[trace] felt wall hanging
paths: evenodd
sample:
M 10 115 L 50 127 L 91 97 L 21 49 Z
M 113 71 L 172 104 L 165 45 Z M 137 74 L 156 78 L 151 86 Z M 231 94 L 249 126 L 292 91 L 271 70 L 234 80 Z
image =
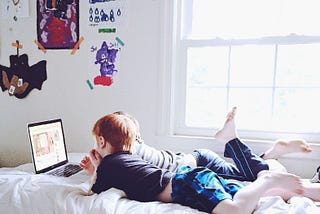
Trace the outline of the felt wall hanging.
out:
M 17 50 L 17 55 L 10 55 L 9 58 L 10 63 L 10 67 L 0 65 L 0 84 L 2 91 L 8 90 L 9 96 L 14 96 L 20 99 L 25 97 L 35 88 L 41 90 L 43 82 L 47 79 L 46 66 L 46 61 L 41 61 L 29 67 L 28 60 L 28 55 L 25 54 L 19 55 L 19 48 L 20 46 L 18 41 L 16 42 Z
M 37 38 L 42 47 L 46 49 L 73 49 L 77 43 L 79 39 L 79 0 L 37 0 Z

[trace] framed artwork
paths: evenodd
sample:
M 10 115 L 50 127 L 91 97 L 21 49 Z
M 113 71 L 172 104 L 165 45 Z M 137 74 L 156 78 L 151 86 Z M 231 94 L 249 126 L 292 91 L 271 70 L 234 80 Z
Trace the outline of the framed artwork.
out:
M 73 49 L 79 39 L 79 0 L 37 0 L 37 38 L 39 43 L 46 49 Z

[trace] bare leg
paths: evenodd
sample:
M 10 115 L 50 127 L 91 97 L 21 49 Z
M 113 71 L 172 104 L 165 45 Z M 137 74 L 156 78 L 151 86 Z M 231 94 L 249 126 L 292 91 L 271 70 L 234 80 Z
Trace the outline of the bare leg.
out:
M 300 152 L 305 153 L 311 152 L 312 150 L 305 140 L 299 139 L 296 139 L 292 140 L 277 140 L 273 146 L 265 152 L 265 153 L 262 158 L 265 159 L 276 159 L 283 155 L 290 153 Z
M 304 192 L 303 196 L 307 197 L 315 201 L 320 202 L 320 183 L 305 183 L 303 184 Z
M 277 140 L 273 146 L 265 152 L 262 158 L 265 159 L 276 159 L 283 155 L 290 153 L 299 152 L 307 153 L 312 151 L 312 150 L 308 144 L 304 140 L 300 139 L 295 139 L 291 140 Z M 227 114 L 226 120 L 223 127 L 215 134 L 215 137 L 218 142 L 226 143 L 235 138 L 237 138 L 237 134 L 235 122 L 235 117 L 237 108 L 233 107 L 231 111 Z
M 271 189 L 269 191 L 268 190 L 264 196 L 280 196 L 286 201 L 293 197 L 293 196 L 300 195 L 301 195 L 315 201 L 320 202 L 320 183 L 302 183 L 302 188 L 303 188 L 301 193 L 297 194 L 297 192 L 292 192 L 277 188 Z
M 223 126 L 216 134 L 216 141 L 225 144 L 224 157 L 233 159 L 235 166 L 233 167 L 229 167 L 225 164 L 219 166 L 221 167 L 215 167 L 220 170 L 226 170 L 220 174 L 223 177 L 234 176 L 234 179 L 239 180 L 253 181 L 257 179 L 257 174 L 262 170 L 268 170 L 268 165 L 262 159 L 262 158 L 252 152 L 250 148 L 237 137 L 237 134 L 235 122 L 235 117 L 237 108 L 235 106 L 228 114 L 225 122 Z M 213 164 L 213 161 L 209 162 Z
M 270 172 L 266 172 L 261 174 L 261 175 L 257 180 L 241 189 L 237 192 L 232 200 L 227 199 L 222 201 L 213 209 L 212 213 L 231 213 L 236 214 L 240 213 L 244 214 L 248 214 L 252 213 L 259 201 L 261 197 L 265 195 L 265 193 L 269 190 L 273 188 L 280 188 L 284 191 L 289 191 L 298 194 L 302 192 L 302 186 L 299 177 L 291 174 L 286 173 Z
M 228 114 L 225 122 L 223 128 L 218 131 L 215 135 L 216 140 L 223 143 L 226 143 L 233 139 L 237 137 L 237 135 L 235 123 L 235 116 L 237 108 L 235 107 L 233 107 L 231 111 Z

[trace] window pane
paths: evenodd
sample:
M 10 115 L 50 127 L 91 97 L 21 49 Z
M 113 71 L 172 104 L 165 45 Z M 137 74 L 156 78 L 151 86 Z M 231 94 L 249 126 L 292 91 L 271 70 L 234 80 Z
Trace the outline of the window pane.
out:
M 187 66 L 188 76 L 188 86 L 195 86 L 226 86 L 227 82 L 228 55 L 228 47 L 205 47 L 203 48 L 188 48 L 188 56 L 187 60 L 188 60 Z
M 320 87 L 320 62 L 319 58 L 320 56 L 320 44 L 301 44 L 299 45 L 280 45 L 278 48 L 278 54 L 277 77 L 277 86 L 284 87 L 296 86 L 305 87 Z
M 183 35 L 184 38 L 195 39 L 206 39 L 220 37 L 218 38 L 230 39 L 253 38 L 257 38 L 269 36 L 282 36 L 291 34 L 308 35 L 320 35 L 320 12 L 319 14 L 320 2 L 317 0 L 242 0 L 183 0 L 183 8 L 189 11 L 191 7 L 192 14 L 188 13 L 183 13 L 185 31 L 188 35 Z M 193 20 L 189 24 L 190 18 L 191 15 Z
M 304 132 L 311 132 L 320 131 L 320 116 L 319 112 L 320 106 L 319 97 L 320 93 L 320 89 L 276 89 L 275 98 L 275 103 L 274 120 L 273 129 L 276 131 L 281 131 Z
M 175 37 L 178 49 L 176 51 L 178 61 L 173 60 L 181 69 L 175 84 L 177 84 L 175 94 L 177 99 L 175 116 L 178 133 L 187 134 L 189 130 L 196 134 L 203 135 L 210 128 L 219 128 L 225 119 L 226 112 L 236 105 L 240 109 L 237 118 L 237 127 L 240 133 L 245 134 L 249 137 L 263 137 L 263 133 L 272 134 L 267 137 L 274 137 L 284 134 L 299 132 L 320 132 L 320 116 L 317 112 L 320 108 L 320 104 L 317 100 L 320 94 L 320 26 L 320 0 L 213 0 L 181 0 L 177 4 L 182 11 L 176 13 L 181 15 L 178 19 L 176 25 L 181 27 Z
M 257 45 L 247 45 L 245 46 L 236 46 L 232 47 L 231 52 L 230 82 L 231 86 L 261 87 L 272 86 L 273 84 L 274 68 L 275 50 L 275 46 Z
M 227 101 L 227 89 L 215 88 L 212 89 L 208 88 L 188 88 L 187 92 L 186 111 L 186 125 L 192 127 L 221 127 L 221 122 L 225 117 L 226 109 L 225 104 Z
M 268 130 L 270 123 L 271 119 L 272 89 L 265 89 L 261 88 L 257 89 L 247 88 L 230 88 L 230 105 L 229 110 L 233 106 L 237 106 L 239 110 L 239 114 L 237 116 L 237 126 L 239 129 L 254 130 Z

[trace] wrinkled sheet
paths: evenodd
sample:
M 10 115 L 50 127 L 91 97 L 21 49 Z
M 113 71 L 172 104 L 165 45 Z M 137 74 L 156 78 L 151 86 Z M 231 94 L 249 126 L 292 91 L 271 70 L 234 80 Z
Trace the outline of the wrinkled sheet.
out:
M 123 214 L 127 213 L 134 214 L 170 213 L 185 214 L 191 213 L 195 214 L 203 212 L 187 207 L 171 203 L 151 202 L 143 203 L 127 199 L 122 191 L 115 189 L 111 189 L 100 194 L 95 194 L 87 197 L 87 193 L 89 188 L 89 178 L 84 172 L 69 178 L 58 177 L 47 175 L 36 175 L 32 173 L 19 170 L 15 168 L 0 168 L 0 213 L 12 213 L 16 214 L 23 213 L 31 213 L 35 214 L 50 213 L 75 213 L 79 214 L 84 213 L 104 213 L 111 214 L 116 213 Z M 290 200 L 289 203 L 285 203 L 280 197 L 263 197 L 253 214 L 259 214 L 263 213 L 272 214 L 288 213 L 293 214 L 309 214 L 320 213 L 320 208 L 317 208 L 311 200 L 303 197 L 295 197 Z
M 100 194 L 95 194 L 87 197 L 87 193 L 89 188 L 89 178 L 84 181 L 76 178 L 66 178 L 47 175 L 36 175 L 21 171 L 0 168 L 0 213 L 12 213 L 16 214 L 23 213 L 43 214 L 44 213 L 75 213 L 77 214 L 86 213 L 100 214 L 104 213 L 108 214 L 117 213 L 121 214 L 126 213 L 134 213 L 138 214 L 149 213 L 203 213 L 196 210 L 176 204 L 169 204 L 158 202 L 152 202 L 144 203 L 131 200 L 125 198 L 125 194 L 121 191 L 116 189 L 111 189 Z

